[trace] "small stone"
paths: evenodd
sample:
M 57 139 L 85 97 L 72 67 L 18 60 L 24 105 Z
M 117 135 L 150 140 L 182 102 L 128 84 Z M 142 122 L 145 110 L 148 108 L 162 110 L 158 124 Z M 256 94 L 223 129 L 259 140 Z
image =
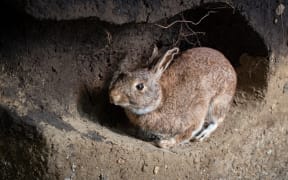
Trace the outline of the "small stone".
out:
M 108 177 L 102 174 L 100 174 L 99 179 L 100 180 L 108 180 Z
M 123 159 L 121 158 L 117 160 L 117 163 L 120 164 L 124 164 L 126 161 Z
M 45 160 L 44 156 L 41 155 L 40 158 L 42 162 L 45 162 Z
M 284 13 L 285 7 L 281 2 L 277 7 L 275 11 L 276 15 L 280 16 L 281 15 Z
M 288 82 L 286 82 L 283 87 L 283 92 L 284 94 L 288 94 Z
M 168 169 L 168 165 L 163 166 L 166 168 L 164 169 Z
M 148 165 L 144 163 L 141 169 L 142 172 L 147 172 L 147 169 Z
M 273 151 L 271 149 L 266 152 L 268 153 L 266 154 L 271 155 Z
M 155 166 L 153 172 L 155 175 L 158 174 L 158 173 L 160 169 L 160 167 L 159 166 Z
M 275 24 L 279 23 L 278 22 L 278 19 L 276 17 L 273 22 Z
M 76 171 L 76 167 L 77 167 L 73 162 L 72 164 L 72 168 L 71 166 L 72 172 L 75 172 Z
M 272 103 L 271 110 L 274 111 L 276 109 L 277 105 L 277 103 L 273 104 Z

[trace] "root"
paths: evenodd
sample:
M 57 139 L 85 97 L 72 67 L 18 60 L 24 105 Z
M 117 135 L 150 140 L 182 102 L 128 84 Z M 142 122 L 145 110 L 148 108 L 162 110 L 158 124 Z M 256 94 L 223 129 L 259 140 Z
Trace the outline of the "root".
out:
M 108 42 L 108 46 L 110 46 L 112 42 L 113 39 L 111 33 L 107 30 L 105 30 L 107 42 Z
M 180 26 L 178 36 L 176 41 L 174 43 L 173 41 L 173 46 L 175 46 L 179 45 L 180 41 L 182 41 L 182 40 L 189 44 L 193 46 L 201 46 L 200 39 L 199 41 L 198 35 L 205 35 L 205 32 L 195 32 L 189 25 L 191 24 L 195 26 L 199 25 L 200 23 L 212 13 L 216 13 L 216 11 L 208 11 L 207 13 L 196 22 L 190 20 L 186 20 L 183 15 L 182 13 L 181 16 L 181 20 L 177 20 L 173 22 L 166 26 L 158 24 L 154 24 L 157 26 L 163 29 L 168 29 L 177 24 L 177 23 L 181 23 Z M 196 38 L 196 42 L 191 42 L 193 41 L 189 40 L 189 37 L 194 37 Z
M 197 32 L 192 29 L 190 25 L 196 26 L 200 24 L 204 20 L 213 13 L 217 13 L 219 10 L 224 9 L 232 9 L 234 13 L 235 9 L 235 7 L 229 3 L 227 1 L 224 6 L 213 7 L 206 7 L 207 13 L 203 16 L 196 22 L 189 20 L 185 19 L 184 15 L 183 14 L 179 15 L 181 16 L 181 19 L 180 20 L 176 20 L 169 24 L 168 25 L 154 24 L 156 26 L 163 29 L 168 29 L 177 24 L 180 23 L 178 35 L 176 39 L 173 43 L 173 46 L 177 46 L 182 41 L 184 41 L 189 44 L 193 46 L 201 46 L 200 40 L 199 39 L 199 35 L 205 35 L 205 32 Z
M 188 20 L 177 20 L 166 26 L 165 26 L 158 24 L 154 24 L 157 26 L 164 29 L 167 29 L 178 23 L 188 23 L 194 25 L 198 25 L 207 17 L 212 13 L 214 13 L 217 11 L 210 11 L 206 13 L 199 21 L 195 22 Z

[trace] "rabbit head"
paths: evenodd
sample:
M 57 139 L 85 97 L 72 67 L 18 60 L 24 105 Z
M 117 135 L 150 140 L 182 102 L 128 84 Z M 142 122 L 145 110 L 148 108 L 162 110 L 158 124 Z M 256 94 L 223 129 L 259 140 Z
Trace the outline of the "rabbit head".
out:
M 111 103 L 118 105 L 134 113 L 139 115 L 148 113 L 156 109 L 161 104 L 162 96 L 162 90 L 159 81 L 163 73 L 167 68 L 173 59 L 175 55 L 179 52 L 179 48 L 174 48 L 167 51 L 164 55 L 156 64 L 149 67 L 138 69 L 130 72 L 120 73 L 114 82 L 111 83 L 109 90 L 109 94 Z M 157 50 L 155 47 L 151 58 L 153 58 L 157 55 Z

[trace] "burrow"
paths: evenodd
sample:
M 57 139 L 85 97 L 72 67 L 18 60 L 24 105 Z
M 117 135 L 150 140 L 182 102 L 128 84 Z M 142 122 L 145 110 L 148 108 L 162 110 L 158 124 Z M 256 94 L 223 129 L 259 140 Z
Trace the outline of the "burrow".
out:
M 117 29 L 117 34 L 112 30 L 113 37 L 116 36 L 116 40 L 120 36 L 119 40 L 124 44 L 113 44 L 117 48 L 126 46 L 122 58 L 130 59 L 131 65 L 141 63 L 145 64 L 152 51 L 153 44 L 157 44 L 160 48 L 167 49 L 176 46 L 180 47 L 181 51 L 194 47 L 205 46 L 214 48 L 222 52 L 230 61 L 236 70 L 238 79 L 237 90 L 234 100 L 233 106 L 249 104 L 256 101 L 261 102 L 265 97 L 268 85 L 269 63 L 269 54 L 268 49 L 263 39 L 250 25 L 244 15 L 239 11 L 224 3 L 210 3 L 199 7 L 182 12 L 171 18 L 164 19 L 154 24 L 142 24 L 134 25 L 132 24 L 114 27 L 111 29 Z M 88 89 L 86 85 L 80 96 L 80 112 L 84 112 L 101 124 L 110 128 L 114 131 L 135 134 L 135 129 L 130 126 L 121 108 L 111 105 L 109 101 L 107 88 L 109 84 L 109 79 L 112 74 L 109 74 L 103 89 L 102 87 L 100 92 L 91 85 Z M 137 40 L 143 41 L 148 44 L 137 46 Z M 132 39 L 137 39 L 136 42 L 128 42 Z M 118 59 L 117 62 L 121 63 L 121 59 Z M 150 31 L 148 34 L 142 31 Z M 109 57 L 106 61 L 110 62 Z
M 185 11 L 174 16 L 152 24 L 135 24 L 131 23 L 118 26 L 103 22 L 94 18 L 82 19 L 70 21 L 39 21 L 25 15 L 17 18 L 12 22 L 3 22 L 4 27 L 1 31 L 1 64 L 8 75 L 18 77 L 19 83 L 12 87 L 13 83 L 6 87 L 7 92 L 14 88 L 24 90 L 29 100 L 39 108 L 37 110 L 48 116 L 52 114 L 51 118 L 46 118 L 45 122 L 57 128 L 70 127 L 59 118 L 55 120 L 54 114 L 60 117 L 66 114 L 76 113 L 70 110 L 70 106 L 75 105 L 79 114 L 116 132 L 134 134 L 136 129 L 130 127 L 129 123 L 122 109 L 114 106 L 109 103 L 107 88 L 112 75 L 122 60 L 126 58 L 131 66 L 140 63 L 146 63 L 152 51 L 153 44 L 157 44 L 163 49 L 179 46 L 182 51 L 193 47 L 206 46 L 218 49 L 229 59 L 236 70 L 238 77 L 237 94 L 234 102 L 243 104 L 263 100 L 267 87 L 269 71 L 269 56 L 268 49 L 263 39 L 251 26 L 242 12 L 224 3 L 210 3 Z M 31 115 L 36 114 L 31 110 Z M 58 106 L 55 109 L 55 101 Z

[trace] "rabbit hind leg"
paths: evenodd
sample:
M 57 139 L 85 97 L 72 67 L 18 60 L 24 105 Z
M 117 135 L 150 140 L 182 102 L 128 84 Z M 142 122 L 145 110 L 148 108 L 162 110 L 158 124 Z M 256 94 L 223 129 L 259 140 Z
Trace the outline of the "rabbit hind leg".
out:
M 177 144 L 181 143 L 182 144 L 190 141 L 192 132 L 193 132 L 194 129 L 195 131 L 195 126 L 193 125 L 194 126 L 190 126 L 187 130 L 182 133 L 176 135 L 176 136 L 166 139 L 162 139 L 156 142 L 156 146 L 160 147 L 161 148 L 170 148 Z
M 156 142 L 156 144 L 158 147 L 165 148 L 169 148 L 177 144 L 181 144 L 189 142 L 193 137 L 195 135 L 195 131 L 197 132 L 201 130 L 203 126 L 207 112 L 209 108 L 209 101 L 204 100 L 194 105 L 196 106 L 190 107 L 196 112 L 194 115 L 193 121 L 190 121 L 190 123 L 189 128 L 188 128 L 184 131 L 170 138 L 166 139 L 162 139 Z
M 206 128 L 202 129 L 203 130 L 199 132 L 195 137 L 196 140 L 202 141 L 210 136 L 212 132 L 213 132 L 217 129 L 218 125 L 217 121 L 211 121 L 207 126 Z
M 217 128 L 219 124 L 220 123 L 224 120 L 225 116 L 229 109 L 231 98 L 232 100 L 232 96 L 226 95 L 220 95 L 222 96 L 218 96 L 211 101 L 207 115 L 205 122 L 200 132 L 197 133 L 194 138 L 197 140 L 202 141 L 210 136 Z

